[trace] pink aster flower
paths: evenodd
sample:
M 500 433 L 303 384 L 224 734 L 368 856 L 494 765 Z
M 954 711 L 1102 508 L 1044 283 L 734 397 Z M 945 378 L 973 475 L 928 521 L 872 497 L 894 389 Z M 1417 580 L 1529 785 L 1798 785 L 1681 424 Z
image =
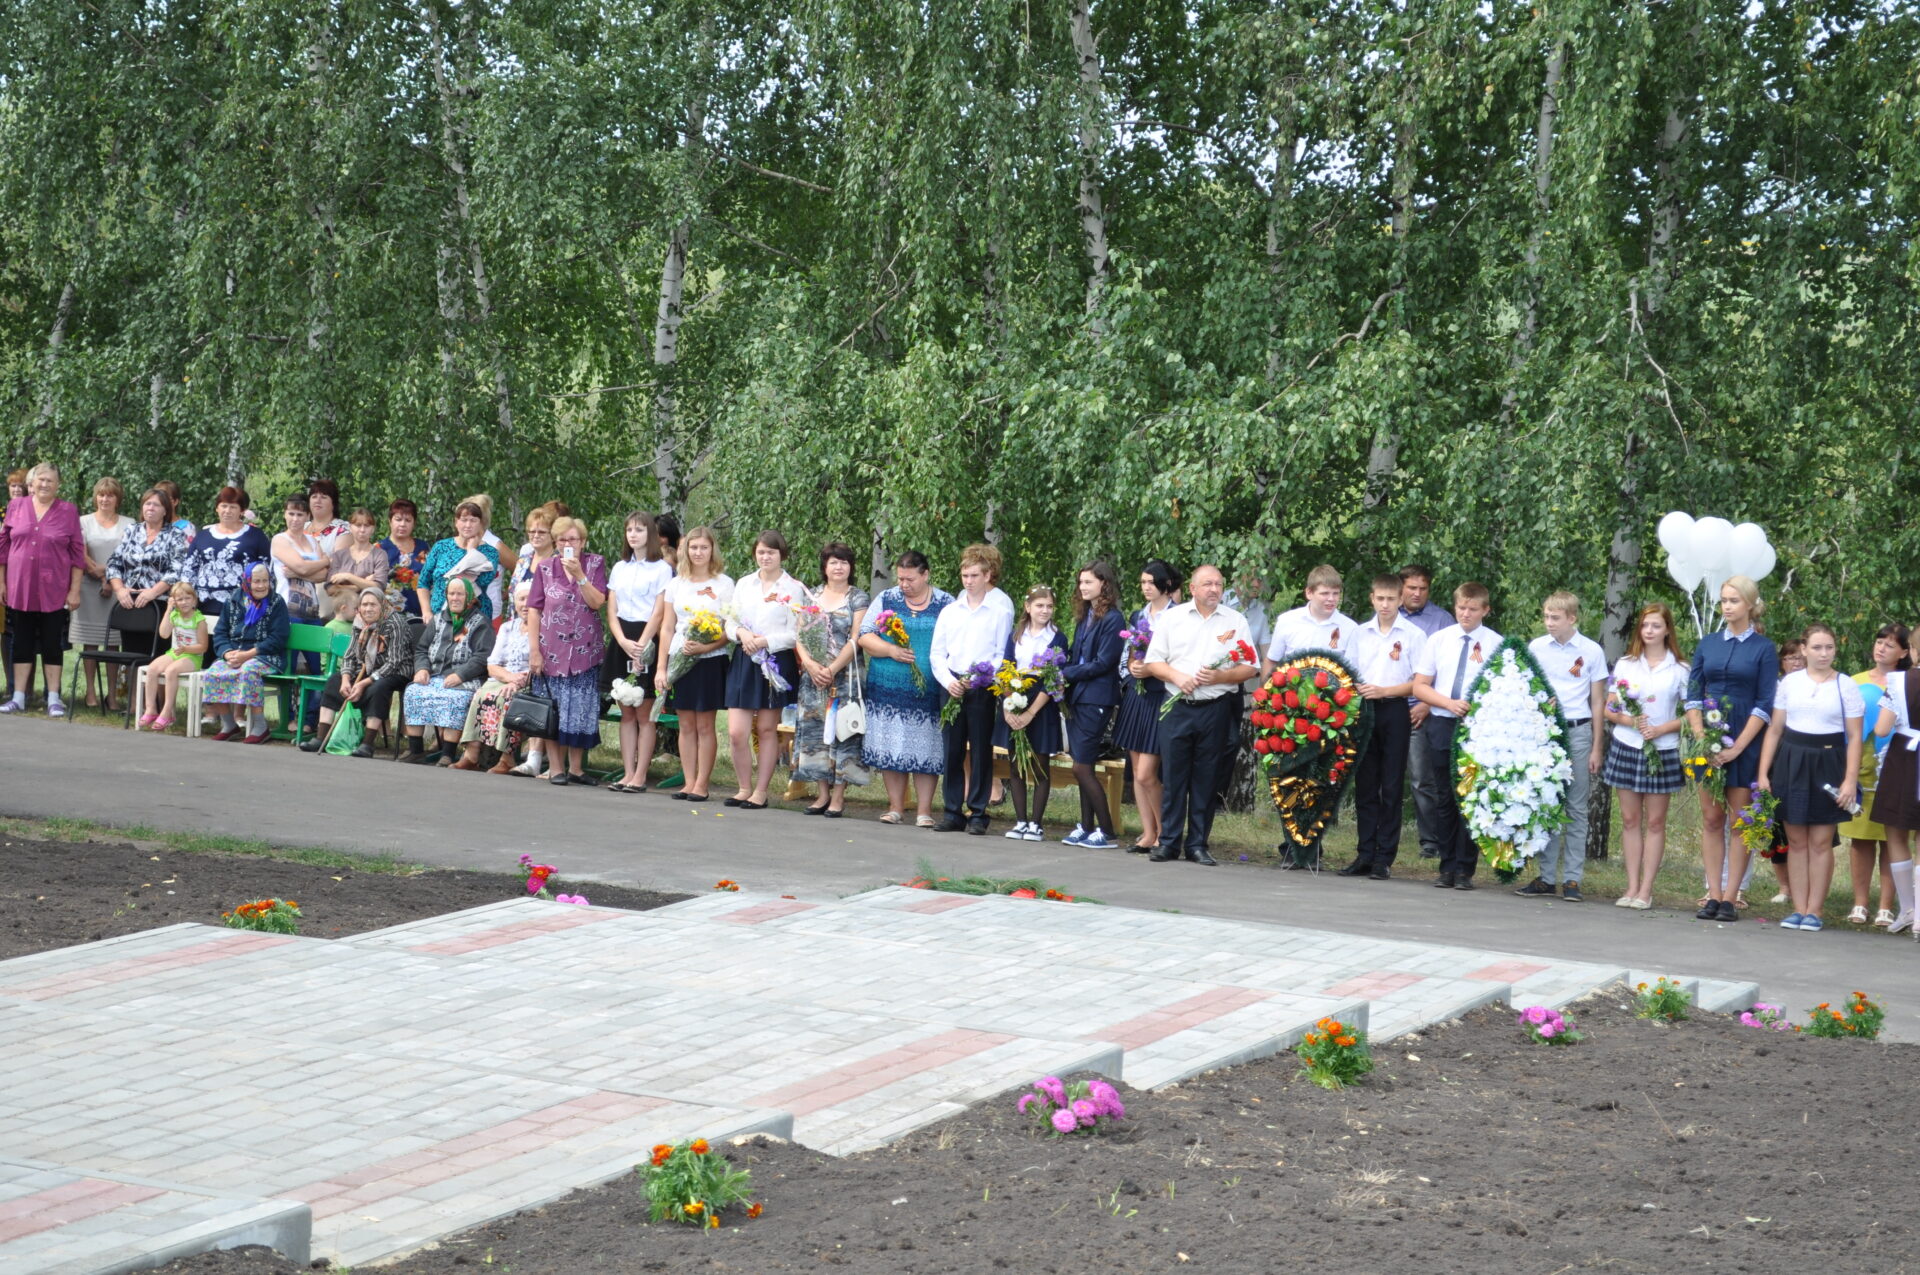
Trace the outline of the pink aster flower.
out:
M 1075 1117 L 1084 1125 L 1092 1125 L 1097 1119 L 1101 1109 L 1090 1099 L 1080 1099 L 1072 1102 L 1070 1109 Z
M 1056 1110 L 1051 1117 L 1051 1123 L 1056 1131 L 1063 1134 L 1073 1132 L 1078 1126 L 1078 1122 L 1073 1114 L 1066 1110 Z
M 1064 1083 L 1057 1077 L 1047 1076 L 1035 1081 L 1035 1087 L 1052 1099 L 1053 1103 L 1057 1106 L 1065 1106 L 1067 1102 Z
M 1017 1109 L 1020 1114 L 1027 1114 L 1030 1107 L 1043 1101 L 1040 1095 L 1031 1091 L 1022 1095 L 1017 1102 Z
M 1537 1028 L 1540 1037 L 1544 1039 L 1549 1039 L 1556 1035 L 1558 1030 L 1554 1024 L 1548 1023 Z
M 1549 1011 L 1543 1006 L 1533 1006 L 1525 1009 L 1523 1014 L 1527 1022 L 1536 1025 L 1544 1023 L 1548 1020 Z
M 526 881 L 527 891 L 532 894 L 537 894 L 544 886 L 544 879 L 537 877 L 531 877 Z

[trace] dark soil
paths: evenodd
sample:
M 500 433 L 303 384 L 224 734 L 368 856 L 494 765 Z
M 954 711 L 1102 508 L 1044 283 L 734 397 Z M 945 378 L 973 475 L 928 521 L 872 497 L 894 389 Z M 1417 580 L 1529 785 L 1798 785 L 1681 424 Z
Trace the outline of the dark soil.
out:
M 411 1275 L 493 1270 L 523 1275 L 680 1271 L 897 1273 L 1279 1271 L 1306 1264 L 1343 1272 L 1666 1272 L 1678 1270 L 1920 1272 L 1920 1240 L 1906 1193 L 1919 1163 L 1903 1101 L 1916 1047 L 1783 1036 L 1710 1015 L 1670 1026 L 1633 1018 L 1615 995 L 1574 1008 L 1586 1041 L 1567 1049 L 1529 1045 L 1506 1011 L 1488 1011 L 1380 1049 L 1376 1072 L 1358 1087 L 1330 1094 L 1305 1082 L 1291 1054 L 1219 1072 L 1157 1094 L 1124 1092 L 1130 1117 L 1113 1137 L 1036 1138 L 1005 1096 L 875 1152 L 841 1159 L 762 1139 L 726 1152 L 751 1171 L 766 1214 L 751 1222 L 732 1211 L 719 1231 L 648 1225 L 637 1181 L 628 1180 L 451 1237 L 382 1271 Z M 100 845 L 13 842 L 0 907 L 0 951 L 14 954 L 181 920 L 217 920 L 219 910 L 267 893 L 300 898 L 313 934 L 349 933 L 503 897 L 515 879 L 453 871 L 401 877 L 272 861 Z M 181 1259 L 161 1269 L 176 1275 L 282 1275 L 301 1268 L 261 1249 Z M 597 901 L 642 908 L 665 897 L 588 886 Z
M 323 938 L 354 934 L 514 897 L 521 892 L 519 875 L 435 869 L 409 875 L 320 866 L 265 857 L 193 852 L 89 841 L 51 842 L 7 837 L 0 846 L 6 869 L 0 880 L 0 959 L 185 922 L 221 925 L 221 912 L 263 896 L 297 900 L 303 913 L 302 935 Z M 575 885 L 556 880 L 556 890 L 584 893 L 597 904 L 642 911 L 687 897 L 590 883 Z

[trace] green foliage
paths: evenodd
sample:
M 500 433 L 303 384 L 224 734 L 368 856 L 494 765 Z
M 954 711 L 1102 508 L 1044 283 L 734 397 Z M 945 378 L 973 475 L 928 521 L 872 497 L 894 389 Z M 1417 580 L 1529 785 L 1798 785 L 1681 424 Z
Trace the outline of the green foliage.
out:
M 99 0 L 78 23 L 62 6 L 0 0 L 0 453 L 65 465 L 71 496 L 107 472 L 134 486 L 172 476 L 204 521 L 215 485 L 242 476 L 262 503 L 317 473 L 339 479 L 349 507 L 411 496 L 437 533 L 462 495 L 491 490 L 505 521 L 556 495 L 587 515 L 603 548 L 627 509 L 669 507 L 740 542 L 764 525 L 784 528 L 804 565 L 828 538 L 886 558 L 915 547 L 947 566 L 968 541 L 997 538 L 1015 584 L 1063 580 L 1086 558 L 1213 560 L 1277 605 L 1323 559 L 1360 576 L 1413 557 L 1494 588 L 1496 627 L 1516 632 L 1553 587 L 1621 603 L 1674 598 L 1651 528 L 1667 508 L 1762 523 L 1782 557 L 1767 590 L 1776 634 L 1824 617 L 1864 662 L 1866 634 L 1906 604 L 1898 586 L 1920 547 L 1916 445 L 1920 13 L 1886 0 L 1533 4 L 1352 0 L 1316 5 L 1094 0 L 1102 92 L 1089 108 L 1065 6 L 611 3 L 256 6 Z M 1075 185 L 1084 167 L 1098 176 L 1112 261 L 1092 309 Z M 663 266 L 687 244 L 679 307 L 662 303 Z M 1104 143 L 1087 164 L 1078 129 L 1091 108 Z M 1549 65 L 1562 71 L 1542 128 Z
M 238 905 L 235 909 L 221 914 L 224 924 L 230 928 L 281 934 L 297 934 L 302 914 L 295 901 L 269 898 Z
M 637 1168 L 649 1205 L 650 1222 L 670 1220 L 716 1230 L 721 1224 L 721 1215 L 729 1206 L 744 1205 L 747 1217 L 759 1217 L 761 1206 L 749 1203 L 752 1192 L 749 1170 L 735 1169 L 724 1155 L 715 1153 L 705 1138 L 698 1138 L 675 1145 L 661 1144 L 654 1147 L 649 1162 Z
M 1338 1089 L 1355 1084 L 1374 1069 L 1366 1032 L 1331 1018 L 1325 1018 L 1315 1023 L 1315 1030 L 1307 1033 L 1294 1051 L 1304 1064 L 1303 1071 L 1313 1083 L 1323 1088 Z
M 1885 1014 L 1878 1004 L 1867 999 L 1864 993 L 1856 991 L 1842 1010 L 1835 1010 L 1826 1002 L 1808 1011 L 1810 1020 L 1803 1033 L 1816 1037 L 1877 1039 L 1884 1024 Z
M 1687 1020 L 1692 1001 L 1682 985 L 1660 976 L 1652 985 L 1642 983 L 1637 985 L 1634 1006 L 1636 1017 L 1674 1022 Z

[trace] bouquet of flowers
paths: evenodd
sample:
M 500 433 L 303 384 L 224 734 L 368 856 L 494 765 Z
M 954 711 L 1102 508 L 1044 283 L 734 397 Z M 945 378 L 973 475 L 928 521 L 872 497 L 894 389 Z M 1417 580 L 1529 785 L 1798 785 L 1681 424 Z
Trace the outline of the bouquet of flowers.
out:
M 1244 640 L 1236 640 L 1231 642 L 1221 654 L 1208 664 L 1206 668 L 1215 670 L 1238 664 L 1258 665 L 1258 656 L 1252 645 Z M 1189 698 L 1185 695 L 1170 695 L 1162 703 L 1158 711 L 1160 717 L 1164 718 L 1175 704 Z
M 1372 722 L 1370 703 L 1358 694 L 1358 673 L 1339 653 L 1324 648 L 1293 653 L 1253 692 L 1250 722 L 1254 732 L 1253 749 L 1264 772 L 1288 842 L 1300 851 L 1314 848 L 1338 807 L 1344 788 L 1366 745 Z
M 792 689 L 791 685 L 780 671 L 774 653 L 769 649 L 763 648 L 748 656 L 776 693 L 784 694 Z
M 811 603 L 793 606 L 796 617 L 797 640 L 810 659 L 823 666 L 828 665 L 832 658 L 827 648 L 827 622 L 821 608 Z
M 1017 714 L 1026 711 L 1035 695 L 1044 692 L 1056 703 L 1064 704 L 1065 682 L 1061 671 L 1067 658 L 1057 649 L 1049 648 L 1039 653 L 1032 667 L 1021 669 L 1010 660 L 1003 661 L 996 673 L 991 689 L 1007 710 Z M 1009 756 L 1016 773 L 1037 776 L 1039 771 L 1026 730 L 1009 731 Z
M 1774 818 L 1780 803 L 1778 797 L 1769 790 L 1754 792 L 1748 805 L 1734 814 L 1731 823 L 1732 830 L 1741 840 L 1750 854 L 1762 853 L 1770 849 L 1774 839 Z
M 1645 707 L 1626 678 L 1616 678 L 1612 686 L 1611 697 L 1616 711 L 1637 719 L 1645 715 Z M 1661 775 L 1663 764 L 1660 750 L 1655 742 L 1643 736 L 1643 759 L 1648 776 L 1657 778 Z
M 874 632 L 886 641 L 911 653 L 912 645 L 903 620 L 895 611 L 888 609 L 880 612 L 874 619 Z M 927 689 L 926 679 L 916 659 L 908 664 L 915 690 L 924 694 Z
M 1134 661 L 1143 661 L 1151 641 L 1152 633 L 1151 625 L 1143 614 L 1139 622 L 1133 628 L 1121 630 L 1120 636 L 1124 644 L 1123 657 L 1123 667 Z M 1134 683 L 1134 692 L 1145 695 L 1145 683 L 1137 680 Z
M 719 614 L 711 610 L 704 609 L 695 613 L 688 623 L 682 649 L 670 655 L 666 671 L 668 690 L 696 665 L 700 657 L 687 654 L 684 649 L 685 644 L 699 643 L 706 644 L 723 640 L 725 635 L 725 622 Z M 662 694 L 656 703 L 651 719 L 658 722 L 664 714 L 668 696 Z
M 1697 787 L 1705 789 L 1716 801 L 1724 801 L 1726 783 L 1724 768 L 1714 765 L 1711 758 L 1715 753 L 1731 747 L 1734 741 L 1727 728 L 1727 714 L 1724 706 L 1716 697 L 1706 696 L 1701 709 L 1704 733 L 1696 735 L 1690 730 L 1684 731 L 1682 737 L 1683 769 L 1686 779 Z
M 995 684 L 998 669 L 992 662 L 982 661 L 972 665 L 963 681 L 964 691 L 992 688 Z M 962 712 L 963 698 L 949 695 L 942 705 L 940 717 L 941 726 L 943 730 L 957 720 Z
M 1553 698 L 1550 683 L 1524 643 L 1508 638 L 1494 652 L 1469 693 L 1470 706 L 1456 733 L 1453 770 L 1463 818 L 1488 861 L 1502 881 L 1515 879 L 1524 860 L 1543 850 L 1551 832 L 1568 820 L 1563 801 L 1572 775 L 1567 726 Z
M 403 605 L 403 598 L 418 587 L 418 573 L 412 566 L 401 564 L 393 567 L 389 577 L 386 593 L 390 606 L 399 607 Z

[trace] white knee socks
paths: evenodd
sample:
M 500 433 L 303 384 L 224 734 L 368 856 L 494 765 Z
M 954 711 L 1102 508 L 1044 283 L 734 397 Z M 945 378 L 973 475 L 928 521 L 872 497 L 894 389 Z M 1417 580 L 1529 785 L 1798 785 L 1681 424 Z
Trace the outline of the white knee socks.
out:
M 1888 872 L 1893 881 L 1900 908 L 1899 916 L 1889 929 L 1889 933 L 1898 933 L 1912 927 L 1915 917 L 1915 862 L 1910 859 L 1889 865 Z

